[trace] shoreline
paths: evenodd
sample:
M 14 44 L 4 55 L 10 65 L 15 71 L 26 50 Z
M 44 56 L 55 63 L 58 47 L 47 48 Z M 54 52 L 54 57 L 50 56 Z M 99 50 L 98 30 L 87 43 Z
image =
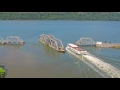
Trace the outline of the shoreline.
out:
M 88 20 L 95 21 L 93 20 L 97 21 L 95 20 L 100 21 L 98 20 L 103 21 L 120 21 L 120 13 L 116 12 L 0 12 L 0 20 Z
M 112 22 L 119 22 L 120 20 L 81 20 L 67 19 L 56 19 L 58 20 L 50 19 L 0 19 L 0 21 L 80 21 L 85 22 L 83 21 L 88 22 L 88 21 L 95 22 L 93 21 L 97 22 L 95 21 L 102 22 L 109 22 L 107 21 Z

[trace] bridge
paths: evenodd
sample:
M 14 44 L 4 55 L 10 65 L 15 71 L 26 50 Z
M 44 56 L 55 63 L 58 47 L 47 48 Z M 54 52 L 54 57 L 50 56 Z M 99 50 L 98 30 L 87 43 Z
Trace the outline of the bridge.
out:
M 90 46 L 95 46 L 96 45 L 95 41 L 91 38 L 87 38 L 86 36 L 86 38 L 84 37 L 82 38 L 81 38 L 76 42 L 76 46 L 77 45 Z
M 91 38 L 80 38 L 76 43 L 76 45 L 85 46 L 94 46 L 99 47 L 112 48 L 120 48 L 120 43 L 106 43 L 100 42 L 96 42 Z
M 5 45 L 5 44 L 9 44 L 16 45 L 16 44 L 20 45 L 24 45 L 25 43 L 20 37 L 16 36 L 9 36 L 5 39 L 3 39 L 0 35 L 0 44 Z
M 4 44 L 5 42 L 1 36 L 0 37 L 0 44 Z
M 39 39 L 39 41 L 40 41 L 45 44 L 54 49 L 61 52 L 64 52 L 64 47 L 61 40 L 60 40 L 56 38 L 52 35 L 50 35 L 42 34 Z

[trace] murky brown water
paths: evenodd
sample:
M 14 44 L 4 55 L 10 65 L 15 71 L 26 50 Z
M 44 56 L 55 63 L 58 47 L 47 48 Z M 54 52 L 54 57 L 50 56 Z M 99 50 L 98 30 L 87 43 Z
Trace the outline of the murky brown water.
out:
M 6 78 L 93 78 L 110 77 L 93 65 L 92 66 L 89 62 L 85 63 L 86 62 L 72 55 L 70 55 L 67 51 L 64 53 L 60 53 L 50 48 L 43 44 L 38 42 L 39 35 L 42 34 L 51 34 L 55 36 L 57 38 L 61 39 L 64 45 L 65 48 L 68 43 L 73 43 L 77 41 L 80 37 L 87 36 L 93 38 L 93 39 L 104 40 L 106 37 L 108 41 L 110 39 L 107 37 L 108 33 L 109 32 L 103 33 L 106 34 L 103 39 L 102 33 L 104 32 L 97 30 L 99 31 L 95 31 L 100 28 L 97 27 L 101 27 L 103 31 L 108 28 L 108 30 L 112 28 L 113 26 L 110 28 L 111 27 L 107 27 L 115 24 L 111 22 L 111 24 L 106 22 L 95 22 L 65 21 L 14 21 L 0 21 L 0 31 L 1 31 L 0 35 L 4 38 L 11 35 L 15 36 L 19 36 L 26 42 L 24 46 L 14 45 L 0 45 L 0 63 L 1 63 L 6 66 L 7 71 L 8 69 L 8 74 Z M 86 48 L 89 52 L 101 57 L 107 62 L 109 63 L 111 60 L 111 64 L 119 68 L 120 63 L 119 60 L 120 52 L 119 50 L 105 49 L 98 49 L 91 47 L 93 48 Z M 119 33 L 116 30 L 115 34 L 115 38 L 111 40 L 115 41 L 116 36 L 117 38 Z M 91 30 L 90 32 L 87 30 Z M 103 27 L 101 26 L 106 25 Z M 116 28 L 116 23 L 115 26 Z
M 68 77 L 68 78 L 88 77 L 102 77 L 94 71 L 88 66 L 85 63 L 77 61 L 77 59 L 76 58 L 72 58 L 72 60 L 70 60 L 67 58 L 65 58 L 65 54 L 60 54 L 60 53 L 55 51 L 50 48 L 45 46 L 47 51 L 43 51 L 43 54 L 39 54 L 38 56 L 32 53 L 32 51 L 30 52 L 24 52 L 21 50 L 21 46 L 1 46 L 0 51 L 0 59 L 2 63 L 3 64 L 5 65 L 8 71 L 7 79 L 8 78 L 64 78 Z M 33 47 L 32 49 L 34 49 Z M 51 54 L 48 54 L 49 53 Z

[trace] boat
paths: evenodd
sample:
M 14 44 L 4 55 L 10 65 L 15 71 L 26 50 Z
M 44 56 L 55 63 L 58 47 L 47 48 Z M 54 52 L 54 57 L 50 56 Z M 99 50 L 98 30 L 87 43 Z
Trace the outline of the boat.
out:
M 66 48 L 66 50 L 72 51 L 73 52 L 79 55 L 87 55 L 88 52 L 85 50 L 74 44 L 69 43 Z

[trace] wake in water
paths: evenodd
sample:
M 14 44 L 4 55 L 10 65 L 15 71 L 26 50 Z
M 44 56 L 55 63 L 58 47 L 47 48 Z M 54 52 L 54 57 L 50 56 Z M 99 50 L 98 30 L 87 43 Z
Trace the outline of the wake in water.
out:
M 120 78 L 120 70 L 119 70 L 113 66 L 105 62 L 90 54 L 88 55 L 83 55 L 83 57 L 90 61 L 92 63 L 96 66 L 101 70 L 105 72 L 109 75 L 114 78 Z
M 97 69 L 93 67 L 94 66 L 89 63 L 87 61 L 86 63 L 84 59 L 87 59 L 85 60 L 89 61 L 96 66 L 96 67 L 104 72 L 113 78 L 120 78 L 120 70 L 119 70 L 113 66 L 101 60 L 95 56 L 89 53 L 86 55 L 81 55 L 83 56 L 77 55 L 76 54 L 72 52 L 67 49 L 66 50 L 72 54 L 77 57 L 81 60 L 84 60 L 84 64 L 85 63 L 91 67 L 94 71 L 98 72 L 101 76 L 106 77 L 104 74 L 100 73 Z
M 105 75 L 104 76 L 103 72 L 99 71 L 101 70 L 96 69 L 96 67 L 92 64 L 89 62 L 84 59 L 86 58 L 83 58 L 83 56 L 76 55 L 76 54 L 68 50 L 69 53 L 68 54 L 72 57 L 75 56 L 76 57 L 82 61 L 92 69 L 100 75 L 105 78 L 109 77 Z M 76 62 L 74 63 L 79 65 L 79 62 L 78 61 L 74 61 Z M 73 56 L 71 56 L 71 55 L 72 55 Z

